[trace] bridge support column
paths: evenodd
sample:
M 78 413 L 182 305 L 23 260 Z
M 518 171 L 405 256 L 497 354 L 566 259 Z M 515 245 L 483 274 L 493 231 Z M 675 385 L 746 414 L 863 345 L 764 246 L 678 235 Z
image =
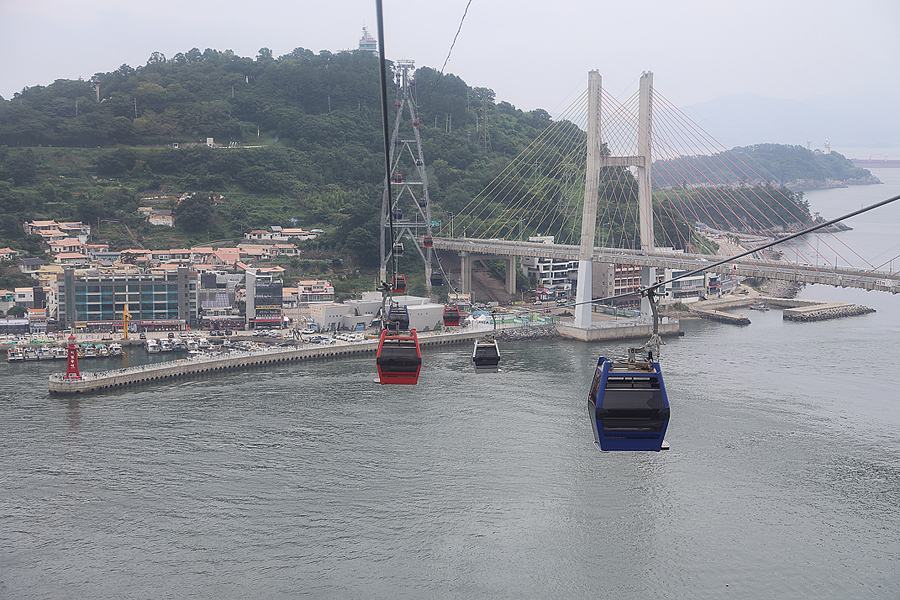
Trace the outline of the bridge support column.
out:
M 515 296 L 516 288 L 517 275 L 516 273 L 517 257 L 513 256 L 507 260 L 506 281 L 506 292 L 512 296 Z
M 592 260 L 596 231 L 596 217 L 599 198 L 600 158 L 600 100 L 602 80 L 599 71 L 589 71 L 588 91 L 589 99 L 587 133 L 587 156 L 581 239 L 579 254 L 579 261 L 574 325 L 578 328 L 589 328 L 592 323 Z
M 465 294 L 471 294 L 472 260 L 468 253 L 464 252 L 459 253 L 461 267 L 460 286 L 460 293 Z
M 646 288 L 657 283 L 657 267 L 653 267 L 643 266 L 641 269 L 641 287 Z M 652 320 L 652 310 L 650 306 L 650 301 L 647 295 L 641 297 L 640 305 L 641 317 L 642 322 L 648 319 Z

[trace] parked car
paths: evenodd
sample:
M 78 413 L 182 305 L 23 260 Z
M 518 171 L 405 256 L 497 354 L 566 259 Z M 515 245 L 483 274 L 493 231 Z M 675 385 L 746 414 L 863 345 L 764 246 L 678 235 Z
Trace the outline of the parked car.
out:
M 139 335 L 139 339 L 143 340 L 147 339 L 146 333 L 142 332 L 140 332 Z

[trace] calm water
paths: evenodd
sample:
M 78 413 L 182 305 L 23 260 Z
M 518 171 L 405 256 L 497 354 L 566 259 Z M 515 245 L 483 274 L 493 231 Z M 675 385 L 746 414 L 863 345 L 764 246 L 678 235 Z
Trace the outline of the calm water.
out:
M 740 328 L 699 321 L 684 322 L 685 337 L 668 340 L 662 358 L 673 412 L 668 438 L 673 450 L 657 454 L 602 454 L 593 446 L 585 399 L 591 369 L 600 353 L 623 351 L 626 345 L 556 342 L 503 345 L 502 373 L 474 376 L 467 346 L 429 351 L 418 387 L 378 387 L 372 357 L 273 368 L 131 389 L 73 400 L 48 397 L 45 378 L 59 363 L 0 364 L 0 598 L 649 598 L 900 598 L 900 380 L 895 353 L 900 326 L 900 296 L 813 287 L 802 296 L 863 303 L 878 309 L 871 316 L 802 325 L 782 321 L 780 311 L 748 312 L 752 326 Z M 853 190 L 833 190 L 807 196 L 826 218 L 853 210 Z M 835 212 L 817 207 L 817 194 L 836 205 Z M 884 185 L 876 199 L 894 195 Z

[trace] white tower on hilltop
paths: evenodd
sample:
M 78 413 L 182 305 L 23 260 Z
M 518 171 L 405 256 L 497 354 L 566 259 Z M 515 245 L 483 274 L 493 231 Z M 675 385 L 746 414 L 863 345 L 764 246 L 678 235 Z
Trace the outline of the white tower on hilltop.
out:
M 377 40 L 369 33 L 367 27 L 363 26 L 362 31 L 362 35 L 359 42 L 359 49 L 374 53 L 378 52 L 377 44 Z

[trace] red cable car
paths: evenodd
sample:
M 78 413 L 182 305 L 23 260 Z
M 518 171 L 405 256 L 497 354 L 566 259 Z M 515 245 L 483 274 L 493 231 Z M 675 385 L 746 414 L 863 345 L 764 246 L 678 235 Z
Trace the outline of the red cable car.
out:
M 380 384 L 409 385 L 416 385 L 417 383 L 422 363 L 421 353 L 416 331 L 413 329 L 408 332 L 389 332 L 385 329 L 381 333 L 377 354 L 376 363 Z
M 396 173 L 393 177 L 393 182 L 396 183 L 402 183 L 403 179 L 401 174 L 400 173 Z
M 414 119 L 413 122 L 413 126 L 415 127 L 419 127 L 419 121 L 418 119 Z
M 446 326 L 459 326 L 461 318 L 460 312 L 457 306 L 445 306 L 443 317 L 443 324 Z
M 392 284 L 392 292 L 402 294 L 406 292 L 406 281 L 404 275 L 400 274 L 394 276 Z
M 425 235 L 423 238 L 423 246 L 426 247 L 433 247 L 433 237 L 429 235 Z

